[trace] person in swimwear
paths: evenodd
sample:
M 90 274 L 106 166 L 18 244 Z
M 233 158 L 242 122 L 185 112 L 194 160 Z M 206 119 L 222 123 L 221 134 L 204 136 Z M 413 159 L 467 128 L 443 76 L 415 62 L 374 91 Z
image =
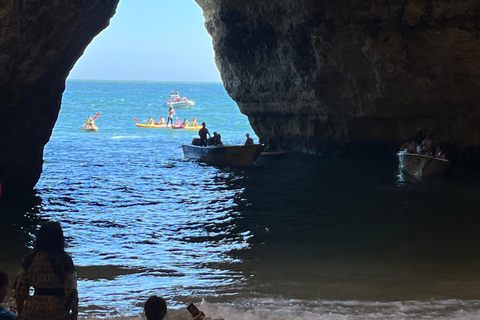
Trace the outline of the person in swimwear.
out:
M 207 128 L 206 127 L 206 123 L 204 122 L 202 123 L 202 127 L 198 132 L 199 137 L 200 135 L 200 146 L 207 146 L 207 134 L 211 139 L 211 136 Z
M 170 122 L 171 126 L 173 126 L 173 116 L 175 113 L 175 112 L 172 106 L 170 106 L 169 111 L 168 117 L 166 125 L 167 127 Z

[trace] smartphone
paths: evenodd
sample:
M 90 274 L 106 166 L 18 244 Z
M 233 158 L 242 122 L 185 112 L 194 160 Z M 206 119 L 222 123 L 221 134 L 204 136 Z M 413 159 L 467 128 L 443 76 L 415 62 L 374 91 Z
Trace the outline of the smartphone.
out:
M 187 310 L 192 314 L 192 317 L 195 317 L 200 314 L 200 310 L 192 303 L 187 306 Z

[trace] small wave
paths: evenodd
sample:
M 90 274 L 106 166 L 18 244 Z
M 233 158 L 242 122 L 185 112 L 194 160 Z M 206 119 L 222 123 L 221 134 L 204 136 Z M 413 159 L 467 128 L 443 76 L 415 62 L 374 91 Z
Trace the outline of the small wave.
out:
M 206 314 L 207 319 L 224 320 L 274 320 L 278 319 L 301 320 L 349 320 L 372 319 L 408 320 L 429 319 L 445 320 L 466 319 L 478 319 L 480 315 L 478 300 L 444 300 L 422 301 L 382 302 L 364 301 L 311 301 L 275 299 L 255 299 L 247 301 L 231 303 L 211 303 L 204 301 L 194 304 Z M 173 320 L 190 318 L 185 308 L 177 305 L 168 309 L 169 319 Z M 114 318 L 118 320 L 138 319 L 141 315 Z M 87 318 L 91 320 L 100 318 Z
M 137 135 L 133 135 L 131 136 L 113 136 L 112 139 L 136 139 L 141 138 L 141 137 Z

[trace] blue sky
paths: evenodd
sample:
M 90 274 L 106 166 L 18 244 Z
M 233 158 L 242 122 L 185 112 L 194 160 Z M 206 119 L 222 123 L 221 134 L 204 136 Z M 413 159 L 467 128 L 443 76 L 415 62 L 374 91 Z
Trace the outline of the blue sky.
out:
M 110 21 L 110 26 L 101 32 L 89 45 L 70 73 L 69 79 L 110 80 L 182 81 L 221 82 L 220 77 L 214 61 L 214 53 L 212 47 L 212 40 L 204 26 L 204 20 L 201 9 L 194 0 L 120 0 L 116 13 Z

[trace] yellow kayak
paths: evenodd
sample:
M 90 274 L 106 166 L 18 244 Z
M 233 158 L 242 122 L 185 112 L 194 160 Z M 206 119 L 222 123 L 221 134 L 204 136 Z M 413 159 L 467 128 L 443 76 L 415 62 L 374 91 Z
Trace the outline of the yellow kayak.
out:
M 97 131 L 98 129 L 98 127 L 94 125 L 92 126 L 85 126 L 85 125 L 81 127 L 81 130 L 88 131 Z
M 198 126 L 185 126 L 184 129 L 193 130 L 198 130 L 202 128 L 202 125 Z
M 136 123 L 134 124 L 138 127 L 155 128 L 166 128 L 166 125 L 164 124 L 144 124 Z

